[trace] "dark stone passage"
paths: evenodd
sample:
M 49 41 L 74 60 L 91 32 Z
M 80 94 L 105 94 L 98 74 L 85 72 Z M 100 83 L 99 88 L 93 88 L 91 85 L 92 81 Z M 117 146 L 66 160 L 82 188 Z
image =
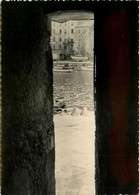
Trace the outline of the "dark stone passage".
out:
M 137 8 L 136 4 L 118 4 L 115 5 L 111 3 L 107 8 L 102 10 L 101 17 L 99 13 L 96 14 L 95 49 L 97 61 L 96 64 L 96 70 L 97 74 L 96 79 L 96 99 L 97 103 L 96 114 L 96 162 L 97 194 L 137 194 L 138 179 L 137 152 L 137 131 L 138 127 L 137 122 L 137 104 L 138 100 L 137 85 L 138 70 L 137 51 Z
M 15 7 L 13 3 L 13 6 L 3 5 L 3 22 L 2 29 L 3 27 L 2 40 L 2 89 L 3 99 L 2 103 L 3 107 L 3 167 L 2 195 L 54 195 L 55 193 L 54 164 L 55 158 L 53 118 L 53 105 L 52 68 L 51 52 L 49 44 L 50 26 L 48 19 L 40 8 L 35 6 L 30 7 L 28 3 L 21 7 L 19 6 Z

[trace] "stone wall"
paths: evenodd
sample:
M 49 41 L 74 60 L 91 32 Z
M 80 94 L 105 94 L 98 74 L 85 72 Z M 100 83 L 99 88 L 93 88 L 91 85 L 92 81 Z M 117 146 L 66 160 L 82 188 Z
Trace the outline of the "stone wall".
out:
M 33 6 L 27 3 L 21 6 L 18 4 L 3 4 L 2 47 L 2 90 L 3 98 L 2 102 L 3 118 L 2 117 L 3 124 L 3 164 L 2 195 L 55 195 L 54 163 L 55 157 L 53 118 L 53 97 L 52 74 L 52 64 L 51 51 L 49 43 L 50 29 L 50 23 L 40 7 L 33 5 Z

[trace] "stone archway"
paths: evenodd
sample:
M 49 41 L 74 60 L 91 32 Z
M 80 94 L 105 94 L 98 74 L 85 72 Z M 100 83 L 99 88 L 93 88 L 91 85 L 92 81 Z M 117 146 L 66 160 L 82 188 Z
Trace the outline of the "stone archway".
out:
M 59 55 L 59 59 L 62 60 L 63 58 L 63 54 L 61 52 Z

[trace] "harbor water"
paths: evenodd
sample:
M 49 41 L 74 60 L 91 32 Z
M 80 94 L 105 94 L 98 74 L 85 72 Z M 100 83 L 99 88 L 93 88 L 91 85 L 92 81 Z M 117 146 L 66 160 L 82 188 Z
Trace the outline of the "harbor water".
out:
M 55 72 L 53 74 L 53 88 L 54 100 L 61 99 L 61 101 L 64 101 L 65 103 L 66 108 L 74 108 L 76 107 L 83 108 L 85 107 L 90 110 L 93 110 L 93 105 L 94 105 L 93 101 L 94 97 L 93 93 L 93 71 L 75 71 L 71 73 Z
M 54 114 L 55 144 L 55 167 L 56 189 L 56 195 L 95 195 L 95 152 L 94 148 L 95 144 L 95 116 L 93 111 L 93 71 L 75 71 L 71 73 L 54 72 L 53 76 L 54 84 L 54 100 L 65 101 L 65 106 L 62 111 L 62 112 Z M 68 110 L 65 114 L 64 110 Z

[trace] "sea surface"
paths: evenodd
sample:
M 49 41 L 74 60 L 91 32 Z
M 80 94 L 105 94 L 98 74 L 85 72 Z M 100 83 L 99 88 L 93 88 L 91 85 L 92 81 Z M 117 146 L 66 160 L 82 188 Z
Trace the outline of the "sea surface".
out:
M 67 108 L 72 107 L 86 107 L 89 109 L 93 110 L 94 105 L 93 100 L 94 102 L 93 79 L 93 72 L 79 71 L 75 72 L 69 73 L 58 72 L 54 72 L 53 75 L 53 88 L 54 100 L 59 100 L 64 101 Z
M 94 169 L 95 165 L 94 159 L 95 129 L 95 119 L 93 110 L 93 72 L 77 71 L 79 72 L 67 73 L 54 72 L 53 77 L 53 81 L 54 100 L 64 101 L 67 109 L 67 113 L 54 114 L 55 134 L 55 167 L 56 189 L 56 195 L 91 195 L 95 194 L 95 173 Z M 88 108 L 87 115 L 81 113 L 82 108 Z M 76 110 L 74 116 L 72 113 Z M 77 115 L 77 109 L 80 112 Z

